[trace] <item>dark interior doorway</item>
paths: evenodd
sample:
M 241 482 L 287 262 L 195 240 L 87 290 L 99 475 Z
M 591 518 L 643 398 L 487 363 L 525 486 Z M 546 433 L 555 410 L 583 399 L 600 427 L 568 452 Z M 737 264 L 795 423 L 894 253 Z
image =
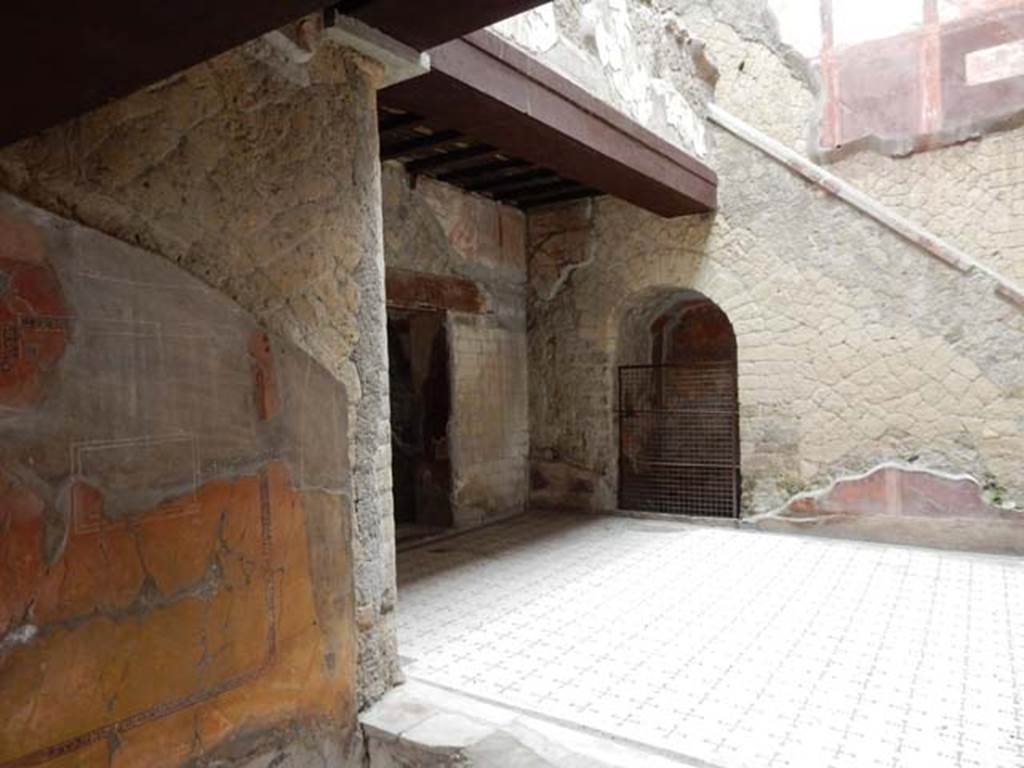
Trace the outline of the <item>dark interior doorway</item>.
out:
M 451 493 L 452 477 L 448 430 L 451 407 L 451 388 L 446 320 L 445 312 L 389 308 L 387 325 L 389 354 L 393 484 L 396 531 L 400 542 L 438 532 L 452 525 Z
M 711 301 L 695 292 L 687 292 L 643 315 L 635 325 L 639 333 L 631 341 L 646 348 L 645 363 L 618 367 L 619 463 L 619 506 L 624 509 L 713 517 L 739 517 L 740 492 L 740 454 L 738 422 L 737 349 L 734 331 L 725 313 Z

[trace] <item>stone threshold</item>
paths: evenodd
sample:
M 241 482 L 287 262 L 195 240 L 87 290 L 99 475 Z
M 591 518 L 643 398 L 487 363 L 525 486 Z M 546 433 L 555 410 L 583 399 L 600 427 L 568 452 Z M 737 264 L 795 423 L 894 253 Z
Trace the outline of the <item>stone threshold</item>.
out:
M 636 742 L 473 695 L 466 694 L 414 678 L 391 691 L 380 701 L 358 717 L 365 736 L 370 768 L 456 767 L 506 768 L 721 768 L 712 764 L 684 755 Z
M 402 552 L 434 544 L 471 533 L 496 525 L 506 523 L 514 519 L 535 514 L 535 510 L 525 510 L 512 513 L 487 520 L 482 523 L 462 528 L 449 528 L 432 535 L 423 536 L 404 542 L 396 541 L 396 552 Z

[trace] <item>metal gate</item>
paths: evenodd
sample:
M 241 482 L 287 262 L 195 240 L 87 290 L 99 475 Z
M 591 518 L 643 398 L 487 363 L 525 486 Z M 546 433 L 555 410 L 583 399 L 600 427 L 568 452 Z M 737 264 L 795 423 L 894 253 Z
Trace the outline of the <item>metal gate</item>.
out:
M 736 367 L 731 364 L 706 364 L 702 365 L 659 365 L 625 366 L 619 368 L 619 504 L 621 509 L 713 517 L 739 517 L 739 453 Z

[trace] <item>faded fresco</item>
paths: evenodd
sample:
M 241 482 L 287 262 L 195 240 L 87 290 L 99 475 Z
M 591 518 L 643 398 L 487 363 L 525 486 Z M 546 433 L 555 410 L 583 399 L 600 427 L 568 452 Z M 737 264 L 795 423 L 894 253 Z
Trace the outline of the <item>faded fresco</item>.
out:
M 0 765 L 178 765 L 243 741 L 256 728 L 280 727 L 346 734 L 353 724 L 355 664 L 346 401 L 343 386 L 304 353 L 266 335 L 252 318 L 223 296 L 155 255 L 0 196 Z

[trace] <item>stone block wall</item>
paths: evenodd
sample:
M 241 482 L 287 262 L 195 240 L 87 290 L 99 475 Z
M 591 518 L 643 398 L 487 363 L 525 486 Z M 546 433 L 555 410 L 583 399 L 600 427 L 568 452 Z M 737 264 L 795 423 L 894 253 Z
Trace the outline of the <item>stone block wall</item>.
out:
M 391 275 L 389 300 L 405 306 L 427 306 L 447 312 L 452 390 L 450 432 L 453 475 L 453 516 L 456 527 L 469 526 L 525 510 L 527 490 L 529 413 L 527 408 L 529 383 L 526 347 L 526 218 L 517 210 L 427 179 L 418 179 L 414 189 L 401 166 L 385 163 L 383 179 L 385 258 Z
M 468 527 L 525 509 L 527 500 L 527 458 L 529 449 L 527 376 L 527 347 L 525 333 L 510 333 L 475 316 L 452 316 L 449 324 L 452 339 L 451 354 L 454 362 L 452 444 L 455 489 L 453 501 L 456 527 Z
M 745 509 L 770 510 L 798 491 L 824 484 L 837 475 L 867 469 L 884 460 L 911 458 L 941 469 L 994 477 L 1020 495 L 1024 371 L 1017 353 L 1024 343 L 1024 312 L 993 294 L 987 281 L 962 276 L 840 202 L 830 198 L 729 135 L 720 134 L 719 171 L 723 179 L 721 212 L 712 217 L 663 221 L 615 200 L 593 203 L 589 241 L 582 243 L 572 230 L 583 214 L 573 208 L 550 211 L 530 223 L 547 236 L 535 241 L 530 253 L 539 274 L 558 275 L 546 262 L 555 257 L 564 264 L 576 243 L 575 269 L 564 283 L 541 282 L 531 297 L 531 451 L 535 464 L 553 462 L 572 469 L 584 485 L 599 479 L 589 502 L 600 509 L 615 506 L 614 372 L 622 319 L 631 309 L 681 286 L 698 290 L 724 309 L 737 332 Z M 564 217 L 566 235 L 559 244 L 551 235 L 558 217 Z
M 297 64 L 260 39 L 56 128 L 0 151 L 0 185 L 17 197 L 175 263 L 250 313 L 271 335 L 310 356 L 348 396 L 344 413 L 322 408 L 316 416 L 340 428 L 347 423 L 343 460 L 351 468 L 350 505 L 319 516 L 341 530 L 339 545 L 323 555 L 340 573 L 338 584 L 352 580 L 351 614 L 357 631 L 359 663 L 350 665 L 338 655 L 328 688 L 314 686 L 309 695 L 328 701 L 342 723 L 358 704 L 373 700 L 391 685 L 397 672 L 393 614 L 395 595 L 380 186 L 375 107 L 376 65 L 342 48 L 324 43 L 308 63 Z M 249 719 L 239 714 L 211 714 L 211 727 L 227 734 L 243 726 L 249 740 L 239 750 L 309 743 L 286 722 Z M 158 703 L 163 717 L 148 726 L 153 744 L 163 743 L 169 757 L 187 736 L 189 749 L 212 750 L 222 736 L 191 729 L 191 710 Z M 250 394 L 218 387 L 196 368 L 196 374 L 162 390 L 167 398 L 200 398 L 206 407 L 221 406 L 232 414 Z M 258 493 L 262 465 L 275 459 L 274 444 L 244 462 L 226 453 L 217 471 L 238 472 L 240 486 L 217 485 L 215 496 Z M 112 410 L 95 424 L 104 440 L 139 438 L 129 418 Z M 269 557 L 307 556 L 303 538 L 316 532 L 282 523 L 288 549 L 270 551 Z M 111 360 L 99 358 L 91 380 L 98 390 L 119 384 Z M 287 493 L 288 475 L 268 464 L 266 478 L 272 495 Z M 281 680 L 299 681 L 298 661 L 285 661 Z M 126 328 L 150 328 L 124 308 Z M 150 409 L 153 405 L 129 399 L 124 408 Z M 264 363 L 258 344 L 251 352 L 255 366 Z M 188 525 L 174 523 L 182 536 L 190 535 Z M 189 371 L 204 363 L 188 357 Z M 266 392 L 265 410 L 276 395 Z M 252 414 L 241 425 L 251 430 Z
M 919 223 L 1019 285 L 1024 284 L 1024 128 L 991 133 L 980 139 L 937 150 L 896 159 L 871 152 L 860 152 L 836 161 L 833 170 L 905 217 Z

